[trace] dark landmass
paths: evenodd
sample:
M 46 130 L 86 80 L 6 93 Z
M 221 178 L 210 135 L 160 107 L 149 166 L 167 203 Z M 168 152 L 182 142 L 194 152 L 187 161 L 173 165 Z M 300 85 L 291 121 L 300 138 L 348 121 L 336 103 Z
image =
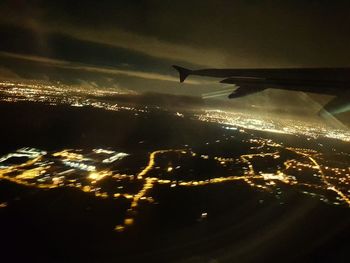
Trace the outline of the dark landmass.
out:
M 108 261 L 136 262 L 140 260 L 148 262 L 171 262 L 186 259 L 190 262 L 208 262 L 215 258 L 222 262 L 229 262 L 233 260 L 241 262 L 279 261 L 290 262 L 310 261 L 319 262 L 346 262 L 348 249 L 347 240 L 350 233 L 349 224 L 349 213 L 347 208 L 336 208 L 291 192 L 283 200 L 289 205 L 281 206 L 267 194 L 249 188 L 243 184 L 229 184 L 192 189 L 177 188 L 171 191 L 167 188 L 158 187 L 153 191 L 160 204 L 141 208 L 140 216 L 130 231 L 119 234 L 111 230 L 116 219 L 121 218 L 123 209 L 122 203 L 116 205 L 115 200 L 100 200 L 91 195 L 70 189 L 60 189 L 48 191 L 28 189 L 2 181 L 0 187 L 2 195 L 13 196 L 14 192 L 20 193 L 23 198 L 12 202 L 8 208 L 0 210 L 3 256 L 7 255 L 14 260 L 25 260 L 29 262 L 84 262 L 104 262 Z M 205 221 L 198 221 L 198 215 L 202 212 L 204 207 L 210 216 Z M 261 198 L 266 201 L 260 203 Z

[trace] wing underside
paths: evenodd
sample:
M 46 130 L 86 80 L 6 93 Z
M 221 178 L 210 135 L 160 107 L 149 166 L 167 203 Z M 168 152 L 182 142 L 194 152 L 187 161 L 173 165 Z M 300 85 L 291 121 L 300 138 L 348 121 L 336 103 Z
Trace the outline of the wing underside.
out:
M 236 98 L 245 96 L 262 91 L 269 88 L 283 89 L 307 92 L 312 92 L 319 91 L 322 93 L 330 95 L 334 95 L 334 90 L 344 91 L 339 93 L 342 95 L 336 95 L 336 97 L 326 104 L 320 112 L 321 115 L 326 114 L 330 114 L 335 115 L 344 112 L 350 111 L 350 96 L 349 92 L 345 92 L 346 83 L 339 82 L 319 81 L 300 80 L 278 79 L 270 79 L 251 77 L 230 77 L 219 82 L 229 84 L 234 84 L 239 87 L 228 96 L 230 98 Z

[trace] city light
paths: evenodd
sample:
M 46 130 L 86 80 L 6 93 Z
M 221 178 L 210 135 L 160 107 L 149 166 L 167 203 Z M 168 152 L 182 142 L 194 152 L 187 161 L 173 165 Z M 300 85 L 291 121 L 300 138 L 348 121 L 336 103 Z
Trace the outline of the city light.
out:
M 235 158 L 209 155 L 195 152 L 191 149 L 177 149 L 157 150 L 150 153 L 147 165 L 141 169 L 137 175 L 120 173 L 118 163 L 103 161 L 117 155 L 115 150 L 94 149 L 90 151 L 78 149 L 66 149 L 56 152 L 49 152 L 31 148 L 23 148 L 0 158 L 0 180 L 6 180 L 29 187 L 34 187 L 44 189 L 50 189 L 60 187 L 75 187 L 84 192 L 92 194 L 97 198 L 110 198 L 115 199 L 124 198 L 129 201 L 129 209 L 123 224 L 116 225 L 115 230 L 120 233 L 135 223 L 138 208 L 141 202 L 154 203 L 154 198 L 150 194 L 152 189 L 157 185 L 167 185 L 171 188 L 180 187 L 199 187 L 212 184 L 220 184 L 241 181 L 253 188 L 271 193 L 276 192 L 276 199 L 279 195 L 279 189 L 281 185 L 291 187 L 304 194 L 319 198 L 322 202 L 350 207 L 350 169 L 333 167 L 329 164 L 323 165 L 322 153 L 309 149 L 286 147 L 273 141 L 261 139 L 251 139 L 250 143 L 259 145 L 251 148 L 262 152 L 245 154 Z M 220 166 L 228 168 L 232 164 L 241 166 L 242 174 L 231 174 L 228 169 L 225 175 L 199 180 L 173 178 L 181 167 L 180 165 L 168 166 L 168 162 L 178 162 L 172 159 L 174 155 L 190 162 L 194 158 L 199 158 L 207 162 L 214 161 Z M 267 158 L 278 161 L 279 167 L 273 172 L 264 172 L 259 170 L 257 164 Z M 107 178 L 116 181 L 120 186 L 113 187 L 113 193 L 108 193 L 102 184 L 98 184 Z M 135 192 L 125 192 L 123 186 L 131 182 L 142 185 Z M 27 159 L 21 163 L 13 164 L 8 163 L 9 159 L 23 157 L 23 153 Z M 286 159 L 282 157 L 282 151 L 288 151 L 294 159 Z M 274 152 L 264 152 L 264 147 L 274 148 Z M 309 181 L 302 172 L 311 175 L 314 179 Z M 207 212 L 203 212 L 199 218 L 203 219 L 207 217 Z M 4 201 L 0 208 L 5 208 L 9 205 Z M 133 154 L 122 153 L 123 158 Z M 169 160 L 165 163 L 159 161 L 164 158 Z M 332 197 L 331 191 L 336 194 L 336 198 Z M 81 169 L 87 167 L 94 167 L 94 169 Z M 167 174 L 169 180 L 162 177 Z M 90 166 L 84 163 L 90 161 Z
M 154 149 L 141 154 L 144 162 L 140 163 L 140 156 L 134 160 L 136 153 L 132 152 L 127 153 L 116 149 L 107 148 L 83 149 L 64 149 L 52 152 L 34 148 L 24 147 L 0 157 L 0 180 L 5 180 L 24 186 L 47 190 L 60 187 L 70 187 L 78 189 L 97 198 L 126 201 L 128 207 L 123 221 L 115 226 L 115 232 L 122 232 L 138 223 L 137 213 L 142 205 L 150 205 L 159 201 L 153 194 L 153 190 L 161 185 L 175 191 L 180 188 L 201 187 L 218 184 L 242 182 L 252 189 L 269 193 L 279 199 L 282 192 L 281 187 L 289 188 L 331 205 L 350 207 L 350 169 L 347 163 L 331 160 L 321 150 L 287 146 L 280 142 L 254 135 L 254 131 L 303 136 L 307 139 L 330 138 L 340 140 L 346 143 L 350 141 L 350 131 L 335 129 L 324 125 L 286 119 L 277 121 L 272 119 L 262 118 L 245 113 L 229 112 L 221 110 L 198 110 L 184 114 L 179 112 L 171 113 L 174 118 L 182 118 L 189 116 L 193 119 L 205 122 L 216 123 L 224 135 L 202 142 L 205 147 L 227 143 L 237 135 L 243 135 L 239 142 L 248 146 L 245 153 L 237 154 L 232 153 L 216 154 L 202 150 L 195 150 L 188 144 L 171 149 Z M 30 82 L 26 83 L 3 81 L 0 84 L 0 100 L 8 102 L 26 101 L 56 105 L 65 104 L 74 107 L 91 107 L 103 109 L 107 111 L 127 111 L 136 114 L 142 113 L 147 114 L 150 110 L 145 106 L 125 106 L 102 100 L 103 96 L 116 95 L 111 90 L 87 90 L 48 84 L 43 82 Z M 204 165 L 210 164 L 220 168 L 220 173 L 215 176 L 201 174 L 200 179 L 189 175 L 200 167 L 186 168 L 199 161 Z M 7 209 L 11 204 L 5 200 L 0 204 L 0 208 Z M 201 221 L 208 217 L 208 212 L 202 212 L 199 217 Z M 337 152 L 338 156 L 348 158 L 348 153 Z M 129 162 L 123 162 L 124 159 L 133 160 L 131 168 Z M 320 149 L 324 144 L 318 143 Z M 110 186 L 105 186 L 107 181 Z

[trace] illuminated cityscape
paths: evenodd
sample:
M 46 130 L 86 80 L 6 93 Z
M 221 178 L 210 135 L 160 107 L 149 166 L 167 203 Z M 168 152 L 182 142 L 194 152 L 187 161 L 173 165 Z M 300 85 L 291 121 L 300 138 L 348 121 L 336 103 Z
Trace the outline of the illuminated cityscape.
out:
M 140 165 L 138 173 L 132 174 L 123 173 L 123 170 L 128 170 L 122 162 L 126 158 L 133 158 L 133 154 L 120 152 L 109 149 L 93 149 L 89 151 L 78 149 L 65 149 L 61 151 L 49 153 L 43 150 L 28 148 L 21 148 L 0 158 L 0 179 L 31 187 L 46 189 L 61 187 L 73 187 L 94 195 L 98 198 L 127 199 L 129 203 L 128 213 L 122 224 L 116 225 L 115 230 L 123 231 L 126 226 L 132 225 L 140 202 L 152 203 L 157 201 L 150 193 L 152 188 L 164 183 L 170 187 L 199 187 L 212 184 L 233 183 L 237 181 L 242 181 L 254 188 L 271 193 L 278 198 L 283 192 L 282 188 L 292 188 L 305 194 L 316 198 L 331 205 L 338 205 L 350 207 L 350 170 L 345 162 L 341 168 L 323 164 L 324 160 L 322 153 L 309 149 L 285 147 L 270 140 L 259 138 L 243 142 L 250 145 L 251 153 L 233 157 L 212 156 L 195 152 L 191 149 L 180 149 L 158 150 L 154 151 L 149 154 L 146 166 Z M 195 180 L 186 174 L 191 173 L 182 168 L 183 164 L 194 162 L 198 158 L 208 162 L 213 161 L 222 168 L 223 174 L 219 177 L 208 177 L 201 180 Z M 107 179 L 115 182 L 113 188 L 107 190 L 102 182 Z M 274 165 L 264 169 L 263 163 L 269 163 Z M 232 167 L 236 167 L 234 174 L 232 171 Z
M 8 81 L 0 81 L 0 101 L 9 102 L 18 102 L 22 101 L 46 103 L 51 105 L 66 104 L 75 107 L 79 107 L 90 106 L 95 108 L 99 108 L 111 111 L 117 111 L 124 110 L 145 113 L 149 110 L 149 106 L 141 105 L 133 106 L 117 103 L 103 99 L 106 97 L 115 95 L 128 94 L 127 92 L 113 91 L 109 89 L 91 89 L 59 84 L 50 84 L 43 82 L 31 82 L 27 83 Z M 350 133 L 349 129 L 333 128 L 321 122 L 317 122 L 313 121 L 309 122 L 300 120 L 284 118 L 269 118 L 257 116 L 257 114 L 209 109 L 186 111 L 188 117 L 192 116 L 201 121 L 218 123 L 225 125 L 227 129 L 246 129 L 285 134 L 306 136 L 312 138 L 325 137 L 350 142 Z M 175 115 L 179 117 L 184 117 L 184 114 L 176 111 Z
M 78 89 L 74 87 L 53 85 L 42 82 L 22 83 L 3 81 L 0 85 L 1 106 L 9 110 L 7 119 L 3 120 L 4 126 L 12 131 L 3 130 L 3 146 L 0 157 L 0 187 L 5 194 L 0 195 L 0 213 L 10 214 L 21 205 L 38 207 L 46 212 L 45 195 L 49 195 L 49 202 L 65 197 L 59 207 L 49 209 L 62 211 L 57 217 L 56 227 L 62 223 L 63 230 L 68 221 L 63 221 L 67 202 L 73 202 L 72 211 L 78 213 L 81 199 L 88 198 L 87 204 L 82 201 L 83 215 L 77 219 L 79 223 L 89 219 L 93 220 L 102 211 L 106 216 L 96 221 L 112 236 L 111 244 L 118 246 L 133 238 L 134 233 L 146 233 L 142 242 L 155 232 L 170 231 L 171 235 L 180 230 L 186 233 L 187 226 L 201 228 L 223 216 L 228 224 L 236 217 L 243 218 L 247 215 L 238 211 L 228 222 L 225 216 L 242 207 L 251 212 L 257 223 L 261 221 L 259 217 L 264 209 L 273 219 L 275 210 L 296 213 L 306 205 L 323 209 L 335 209 L 341 213 L 350 209 L 350 155 L 348 149 L 350 134 L 348 130 L 336 129 L 323 124 L 287 119 L 266 118 L 252 113 L 197 108 L 186 109 L 131 103 L 116 99 L 117 93 L 102 89 Z M 22 116 L 33 116 L 40 124 L 20 122 Z M 89 228 L 80 230 L 89 237 Z M 40 224 L 40 219 L 35 217 L 34 224 Z M 80 229 L 74 226 L 68 233 Z M 48 111 L 40 117 L 36 114 Z M 253 227 L 247 222 L 247 229 Z M 169 220 L 174 225 L 167 226 Z M 18 211 L 27 211 L 23 207 Z
M 44 82 L 30 81 L 24 82 L 0 81 L 0 101 L 9 102 L 22 102 L 20 101 L 34 102 L 47 103 L 51 105 L 66 104 L 75 107 L 91 106 L 92 107 L 113 111 L 124 110 L 143 112 L 147 111 L 147 107 L 137 109 L 133 107 L 120 105 L 100 100 L 105 96 L 110 96 L 131 93 L 110 90 L 106 89 L 99 89 L 85 88 L 59 84 L 52 84 Z
M 255 115 L 244 113 L 230 112 L 219 110 L 206 110 L 205 112 L 197 115 L 198 119 L 202 121 L 213 122 L 240 128 L 254 130 L 258 130 L 275 133 L 298 135 L 307 136 L 313 138 L 324 137 L 342 140 L 348 142 L 350 141 L 350 131 L 347 129 L 337 129 L 329 127 L 322 123 L 300 121 L 293 119 L 269 119 L 258 117 Z

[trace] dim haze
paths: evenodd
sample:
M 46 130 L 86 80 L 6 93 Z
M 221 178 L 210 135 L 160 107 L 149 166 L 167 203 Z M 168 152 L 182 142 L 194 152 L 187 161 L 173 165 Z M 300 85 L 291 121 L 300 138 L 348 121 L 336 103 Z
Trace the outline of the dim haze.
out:
M 215 80 L 191 77 L 186 83 L 180 86 L 176 72 L 171 68 L 171 64 L 179 64 L 191 68 L 215 67 L 220 68 L 265 68 L 296 67 L 350 67 L 350 53 L 348 49 L 350 45 L 350 17 L 348 13 L 350 5 L 348 1 L 248 1 L 155 1 L 37 1 L 16 0 L 18 1 L 3 1 L 0 5 L 0 30 L 2 37 L 0 45 L 0 75 L 1 79 L 41 80 L 81 86 L 89 88 L 108 88 L 118 91 L 134 93 L 154 92 L 181 95 L 212 97 L 226 100 L 228 95 L 224 92 L 219 96 L 210 96 L 212 92 L 227 90 L 232 86 L 220 84 Z M 306 96 L 300 93 L 275 90 L 232 101 L 225 101 L 225 104 L 262 109 L 268 112 L 288 111 L 292 114 L 303 115 L 316 113 L 322 105 L 331 98 L 324 96 Z M 347 120 L 346 113 L 339 117 L 343 120 Z

